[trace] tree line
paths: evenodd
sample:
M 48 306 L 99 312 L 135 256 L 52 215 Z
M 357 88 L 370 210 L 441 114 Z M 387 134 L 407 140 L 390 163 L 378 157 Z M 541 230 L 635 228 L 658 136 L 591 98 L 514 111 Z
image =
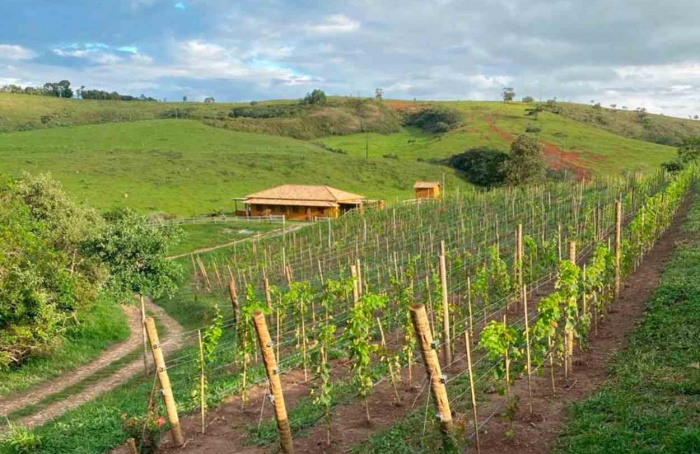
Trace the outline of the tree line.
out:
M 40 87 L 34 87 L 30 86 L 22 87 L 18 85 L 11 84 L 0 87 L 0 92 L 6 93 L 45 96 L 64 98 L 94 99 L 105 100 L 136 101 L 157 101 L 157 99 L 142 94 L 138 96 L 127 95 L 121 94 L 115 91 L 111 92 L 95 89 L 86 89 L 84 85 L 74 90 L 71 86 L 71 82 L 67 80 L 62 80 L 58 82 L 48 82 Z

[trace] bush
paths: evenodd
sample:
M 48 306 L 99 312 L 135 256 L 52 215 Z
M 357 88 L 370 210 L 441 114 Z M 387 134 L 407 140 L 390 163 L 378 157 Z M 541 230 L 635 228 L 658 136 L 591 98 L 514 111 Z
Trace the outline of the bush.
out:
M 505 174 L 503 170 L 504 164 L 511 157 L 506 153 L 486 147 L 481 147 L 468 150 L 460 154 L 451 156 L 448 162 L 450 166 L 463 172 L 466 178 L 470 183 L 487 187 L 492 187 L 501 185 L 505 180 Z
M 542 128 L 538 125 L 532 124 L 528 124 L 526 127 L 526 132 L 529 133 L 538 133 L 542 131 Z
M 531 96 L 526 96 L 522 98 L 522 102 L 525 103 L 530 103 L 534 102 L 534 98 Z
M 456 128 L 462 123 L 463 119 L 462 114 L 455 110 L 442 107 L 431 107 L 412 112 L 407 114 L 404 119 L 405 126 L 412 126 L 420 128 L 424 131 L 434 133 L 443 133 Z
M 10 431 L 2 438 L 2 442 L 0 443 L 1 451 L 10 454 L 28 454 L 38 452 L 42 445 L 41 439 L 36 435 L 28 431 L 27 428 L 10 425 Z
M 142 454 L 150 454 L 156 452 L 160 444 L 164 432 L 165 418 L 156 414 L 152 409 L 145 416 L 139 417 L 129 417 L 125 414 L 121 414 L 123 430 L 129 437 L 134 439 L 137 447 Z
M 315 89 L 304 97 L 303 102 L 304 104 L 313 105 L 325 105 L 327 102 L 327 97 L 324 91 L 319 89 Z
M 680 171 L 684 169 L 684 165 L 682 161 L 678 159 L 673 159 L 675 160 L 665 162 L 661 164 L 661 167 L 668 172 L 673 173 L 679 172 Z
M 399 155 L 397 154 L 385 154 L 381 157 L 388 159 L 399 159 Z
M 522 134 L 511 144 L 511 158 L 504 165 L 506 183 L 513 186 L 535 184 L 542 182 L 546 176 L 547 165 L 543 156 L 544 144 L 535 137 L 527 134 Z
M 235 118 L 241 117 L 258 119 L 275 118 L 283 118 L 297 116 L 301 111 L 302 107 L 297 104 L 281 104 L 260 106 L 261 105 L 257 105 L 234 107 L 229 115 L 229 116 Z

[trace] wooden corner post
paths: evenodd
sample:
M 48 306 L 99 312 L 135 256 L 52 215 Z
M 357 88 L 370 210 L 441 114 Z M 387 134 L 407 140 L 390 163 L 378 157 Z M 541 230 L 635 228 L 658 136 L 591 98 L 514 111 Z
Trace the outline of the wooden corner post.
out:
M 181 429 L 176 405 L 165 363 L 163 352 L 161 348 L 154 319 L 148 316 L 145 321 L 147 333 L 149 339 L 158 377 L 162 390 L 163 399 L 166 407 L 167 416 L 171 427 L 171 432 L 174 444 L 177 446 L 183 445 L 184 441 Z
M 253 320 L 265 366 L 266 373 L 270 386 L 270 395 L 273 404 L 279 432 L 282 451 L 286 454 L 293 454 L 294 450 L 292 436 L 284 399 L 279 372 L 271 338 L 269 333 L 264 315 L 262 311 L 256 311 L 253 315 Z
M 437 409 L 437 417 L 439 418 L 441 431 L 446 434 L 452 429 L 453 422 L 449 402 L 446 391 L 445 378 L 442 374 L 431 332 L 426 311 L 424 305 L 417 304 L 410 308 L 411 317 L 428 377 L 431 383 L 431 390 Z

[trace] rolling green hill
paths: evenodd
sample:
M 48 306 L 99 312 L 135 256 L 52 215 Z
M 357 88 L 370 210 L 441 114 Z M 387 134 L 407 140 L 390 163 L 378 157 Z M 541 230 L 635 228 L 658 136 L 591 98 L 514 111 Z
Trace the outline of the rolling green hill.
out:
M 102 208 L 128 206 L 146 212 L 160 211 L 187 216 L 223 209 L 230 212 L 233 208 L 232 199 L 282 183 L 311 184 L 326 184 L 390 201 L 396 197 L 407 198 L 411 196 L 413 183 L 417 180 L 439 180 L 446 171 L 448 185 L 468 187 L 447 167 L 402 160 L 365 160 L 359 157 L 329 152 L 311 143 L 283 137 L 230 131 L 211 127 L 194 120 L 154 120 L 128 123 L 118 123 L 0 134 L 0 172 L 12 174 L 50 172 L 72 193 L 94 206 Z
M 263 103 L 214 104 L 69 100 L 39 96 L 0 94 L 0 172 L 12 174 L 50 172 L 72 193 L 99 208 L 129 206 L 144 212 L 165 212 L 181 216 L 233 209 L 232 198 L 283 183 L 326 184 L 389 201 L 412 196 L 412 183 L 417 180 L 440 180 L 445 172 L 448 188 L 469 187 L 451 168 L 433 163 L 471 148 L 484 147 L 506 151 L 515 136 L 534 127 L 547 146 L 545 152 L 552 167 L 570 169 L 580 177 L 593 173 L 616 174 L 626 170 L 654 168 L 675 156 L 675 148 L 650 141 L 676 143 L 684 137 L 700 133 L 700 122 L 648 114 L 645 121 L 638 113 L 560 103 L 560 113 L 543 112 L 536 120 L 525 115 L 531 104 L 490 102 L 448 102 L 376 101 L 353 98 L 329 98 L 328 106 L 301 108 L 295 100 L 268 101 Z M 462 126 L 443 134 L 427 133 L 415 128 L 400 127 L 402 113 L 435 104 L 459 110 L 466 118 Z M 276 117 L 228 117 L 233 107 L 244 107 L 255 115 L 279 108 L 282 113 Z

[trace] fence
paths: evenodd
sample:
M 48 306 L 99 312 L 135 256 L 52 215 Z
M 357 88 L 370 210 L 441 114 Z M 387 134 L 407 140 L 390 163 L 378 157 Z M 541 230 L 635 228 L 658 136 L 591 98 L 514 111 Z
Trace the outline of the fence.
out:
M 233 222 L 252 222 L 285 223 L 285 215 L 253 216 L 223 216 L 199 217 L 152 221 L 151 224 L 167 224 L 174 225 L 197 224 L 213 224 Z

